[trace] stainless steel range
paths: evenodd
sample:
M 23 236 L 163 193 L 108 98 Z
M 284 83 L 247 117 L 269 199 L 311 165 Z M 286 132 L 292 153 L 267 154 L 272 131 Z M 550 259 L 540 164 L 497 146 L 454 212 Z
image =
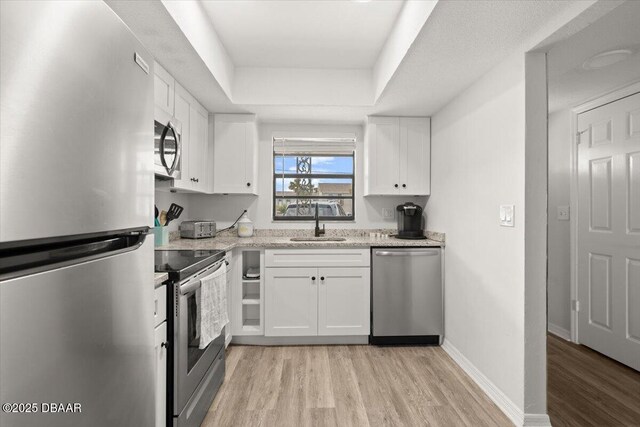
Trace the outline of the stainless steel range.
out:
M 197 291 L 200 287 L 200 279 L 214 272 L 225 263 L 225 252 L 220 250 L 155 250 L 155 272 L 166 272 L 170 275 L 167 287 L 167 308 L 168 338 L 170 342 L 170 348 L 167 366 L 167 409 L 167 425 L 183 427 L 188 426 L 200 426 L 224 378 L 225 367 L 224 332 L 204 349 L 199 349 L 199 335 L 197 327 L 197 316 L 198 308 Z

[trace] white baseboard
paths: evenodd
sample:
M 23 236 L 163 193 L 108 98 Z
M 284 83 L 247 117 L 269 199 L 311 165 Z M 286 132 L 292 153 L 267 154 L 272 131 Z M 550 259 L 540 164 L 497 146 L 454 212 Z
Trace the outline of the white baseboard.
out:
M 445 338 L 442 347 L 449 355 L 476 383 L 516 426 L 520 427 L 524 426 L 529 427 L 550 427 L 551 425 L 548 415 L 544 414 L 524 414 L 522 410 L 507 396 L 455 347 Z
M 552 323 L 548 323 L 548 332 L 549 332 L 555 335 L 568 341 L 571 341 L 571 333 L 570 331 Z
M 524 420 L 523 427 L 551 427 L 551 422 L 549 416 L 546 414 L 524 414 Z

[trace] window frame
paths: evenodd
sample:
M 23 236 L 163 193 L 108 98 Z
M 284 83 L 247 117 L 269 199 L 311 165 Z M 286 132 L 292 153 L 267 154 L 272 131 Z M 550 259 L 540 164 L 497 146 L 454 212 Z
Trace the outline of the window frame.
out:
M 313 216 L 294 217 L 276 216 L 277 200 L 291 199 L 294 197 L 277 196 L 276 184 L 277 180 L 282 178 L 331 179 L 351 179 L 352 183 L 352 194 L 349 196 L 332 196 L 328 197 L 316 196 L 294 196 L 298 200 L 352 200 L 352 216 L 319 216 L 319 220 L 325 222 L 329 221 L 334 222 L 355 222 L 356 208 L 355 198 L 356 180 L 356 155 L 355 151 L 351 154 L 332 154 L 328 153 L 301 155 L 289 155 L 283 156 L 272 151 L 272 219 L 274 222 L 289 221 L 297 222 L 304 221 L 316 221 Z M 316 174 L 312 173 L 308 174 L 288 173 L 280 174 L 276 174 L 275 165 L 275 161 L 277 157 L 340 157 L 352 159 L 352 173 L 347 175 L 343 174 Z

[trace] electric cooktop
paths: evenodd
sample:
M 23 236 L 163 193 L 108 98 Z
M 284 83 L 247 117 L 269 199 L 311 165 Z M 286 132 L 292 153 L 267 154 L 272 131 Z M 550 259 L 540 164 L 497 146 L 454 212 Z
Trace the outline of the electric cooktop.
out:
M 212 264 L 224 258 L 225 254 L 225 250 L 155 250 L 155 272 L 161 273 L 165 272 L 169 274 L 169 279 L 175 281 L 180 281 L 194 274 Z

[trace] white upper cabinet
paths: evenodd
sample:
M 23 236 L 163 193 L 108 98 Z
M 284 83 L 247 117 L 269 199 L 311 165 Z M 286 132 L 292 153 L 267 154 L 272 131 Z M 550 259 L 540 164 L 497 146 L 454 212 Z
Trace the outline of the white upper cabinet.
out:
M 173 110 L 172 114 L 180 125 L 182 149 L 181 154 L 181 179 L 173 179 L 172 189 L 190 192 L 209 192 L 211 183 L 211 178 L 207 167 L 208 159 L 211 155 L 209 148 L 209 136 L 208 113 L 190 93 L 174 80 L 172 85 L 172 100 Z M 157 107 L 161 108 L 160 103 L 156 98 Z
M 370 116 L 366 126 L 365 149 L 365 195 L 430 195 L 430 118 L 422 117 L 382 117 Z
M 200 192 L 207 192 L 209 188 L 209 180 L 207 166 L 208 160 L 210 156 L 208 142 L 208 112 L 195 100 L 190 106 L 190 123 L 189 178 L 192 190 Z
M 182 145 L 181 158 L 181 178 L 173 180 L 173 187 L 177 189 L 183 189 L 190 190 L 191 188 L 189 161 L 190 155 L 190 107 L 191 97 L 185 89 L 177 83 L 175 89 L 174 103 L 175 107 L 174 112 L 176 120 L 181 123 L 181 141 Z
M 213 179 L 213 193 L 220 194 L 252 194 L 257 195 L 258 186 L 256 181 L 258 168 L 257 159 L 257 133 L 255 116 L 244 114 L 220 114 L 215 116 L 214 130 Z
M 154 66 L 154 98 L 155 106 L 166 113 L 170 116 L 174 116 L 174 95 L 175 79 L 159 64 L 155 61 Z

